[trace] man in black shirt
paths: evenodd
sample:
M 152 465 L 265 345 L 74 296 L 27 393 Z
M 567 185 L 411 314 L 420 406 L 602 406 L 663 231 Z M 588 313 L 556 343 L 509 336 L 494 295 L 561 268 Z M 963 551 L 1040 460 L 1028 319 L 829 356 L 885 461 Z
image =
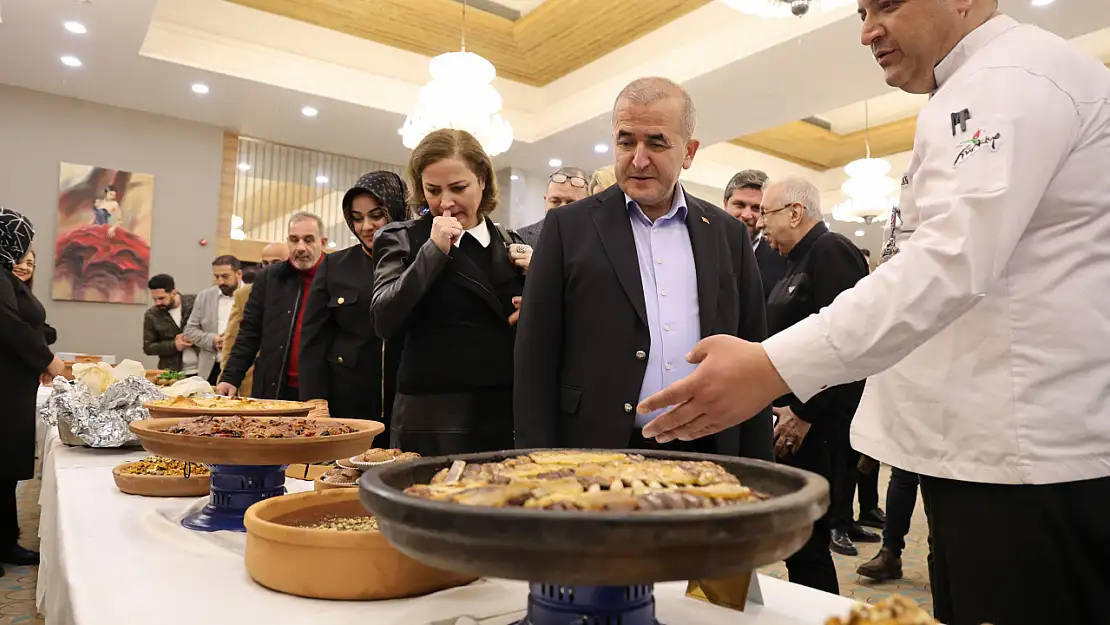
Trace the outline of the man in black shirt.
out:
M 830 553 L 830 535 L 834 541 L 844 539 L 853 520 L 850 501 L 854 485 L 853 475 L 858 457 L 850 448 L 849 427 L 862 395 L 864 381 L 825 389 L 804 404 L 791 394 L 776 400 L 775 454 L 781 462 L 820 474 L 830 481 L 832 503 L 827 514 L 816 522 L 811 540 L 798 552 L 786 560 L 790 581 L 838 594 L 837 576 Z M 869 273 L 866 260 L 858 248 L 844 236 L 829 231 L 823 220 L 819 190 L 808 181 L 793 178 L 769 183 L 764 190 L 760 219 L 778 251 L 786 256 L 785 275 L 771 291 L 767 306 L 769 335 L 780 332 L 829 305 L 841 292 L 851 288 Z
M 733 176 L 726 187 L 724 194 L 724 209 L 731 215 L 744 223 L 748 230 L 760 272 L 765 298 L 769 296 L 776 283 L 784 276 L 786 263 L 780 254 L 772 248 L 768 240 L 761 232 L 762 226 L 759 222 L 761 205 L 763 198 L 763 187 L 767 181 L 767 176 L 762 170 L 743 170 Z

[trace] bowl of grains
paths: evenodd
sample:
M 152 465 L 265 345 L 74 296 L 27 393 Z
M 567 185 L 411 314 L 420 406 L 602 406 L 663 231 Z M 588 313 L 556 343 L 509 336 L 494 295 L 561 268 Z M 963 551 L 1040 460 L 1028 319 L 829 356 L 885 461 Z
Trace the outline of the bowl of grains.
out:
M 377 530 L 377 520 L 368 514 L 359 501 L 359 489 L 342 488 L 293 494 L 267 499 L 253 505 L 247 510 L 244 521 L 247 532 L 246 567 L 249 575 L 258 583 L 273 590 L 303 597 L 339 600 L 376 600 L 418 596 L 472 582 L 476 577 L 431 568 L 404 555 L 388 543 Z
M 150 456 L 139 461 L 121 464 L 113 468 L 113 478 L 120 491 L 128 494 L 155 497 L 197 497 L 207 495 L 210 490 L 210 471 L 205 465 L 157 456 Z

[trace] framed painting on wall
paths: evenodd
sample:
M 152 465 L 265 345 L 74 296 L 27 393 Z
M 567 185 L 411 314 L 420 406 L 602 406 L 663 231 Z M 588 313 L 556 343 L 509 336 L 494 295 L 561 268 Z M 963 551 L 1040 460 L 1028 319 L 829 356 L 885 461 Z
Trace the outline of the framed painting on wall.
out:
M 139 304 L 146 304 L 146 291 L 149 272 L 154 190 L 154 175 L 63 162 L 60 167 L 52 294 L 53 300 Z

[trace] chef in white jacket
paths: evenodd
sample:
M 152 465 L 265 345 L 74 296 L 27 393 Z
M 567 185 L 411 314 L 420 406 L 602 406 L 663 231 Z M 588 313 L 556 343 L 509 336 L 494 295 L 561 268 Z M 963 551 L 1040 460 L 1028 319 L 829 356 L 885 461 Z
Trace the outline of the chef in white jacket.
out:
M 859 0 L 863 44 L 870 47 L 891 86 L 932 96 L 919 115 L 911 166 L 905 174 L 887 262 L 816 315 L 757 345 L 721 335 L 700 342 L 689 357 L 700 365 L 693 374 L 644 402 L 640 412 L 675 406 L 643 428 L 645 435 L 662 441 L 703 437 L 744 420 L 775 398 L 791 391 L 804 401 L 829 386 L 870 378 L 852 429 L 852 446 L 866 455 L 922 475 L 922 492 L 929 507 L 936 561 L 933 590 L 937 616 L 950 625 L 1110 622 L 1105 600 L 1110 590 L 1110 69 L 1054 35 L 997 13 L 997 0 Z

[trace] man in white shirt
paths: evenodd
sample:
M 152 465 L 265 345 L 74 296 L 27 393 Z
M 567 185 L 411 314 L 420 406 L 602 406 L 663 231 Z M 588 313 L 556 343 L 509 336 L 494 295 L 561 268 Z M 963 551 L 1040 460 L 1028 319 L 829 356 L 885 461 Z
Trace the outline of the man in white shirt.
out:
M 234 301 L 234 293 L 239 287 L 242 275 L 240 262 L 235 256 L 223 255 L 215 259 L 212 263 L 214 286 L 197 293 L 193 311 L 185 327 L 185 337 L 200 350 L 198 366 L 198 375 L 208 380 L 214 387 L 218 383 L 221 370 L 220 365 L 224 338 Z
M 828 386 L 870 378 L 852 429 L 852 445 L 867 455 L 919 474 L 929 512 L 936 560 L 933 589 L 937 616 L 950 625 L 1107 622 L 1104 600 L 1110 581 L 1110 364 L 1105 342 L 1110 330 L 1110 247 L 1110 72 L 1101 63 L 1053 35 L 998 14 L 996 0 L 859 0 L 864 37 L 893 87 L 932 96 L 920 114 L 916 139 L 884 265 L 819 313 L 758 345 L 729 337 L 710 337 L 692 350 L 691 359 L 701 364 L 694 374 L 643 403 L 642 412 L 673 404 L 678 407 L 644 427 L 644 434 L 665 440 L 702 437 L 746 419 L 772 398 L 791 391 L 804 401 Z

